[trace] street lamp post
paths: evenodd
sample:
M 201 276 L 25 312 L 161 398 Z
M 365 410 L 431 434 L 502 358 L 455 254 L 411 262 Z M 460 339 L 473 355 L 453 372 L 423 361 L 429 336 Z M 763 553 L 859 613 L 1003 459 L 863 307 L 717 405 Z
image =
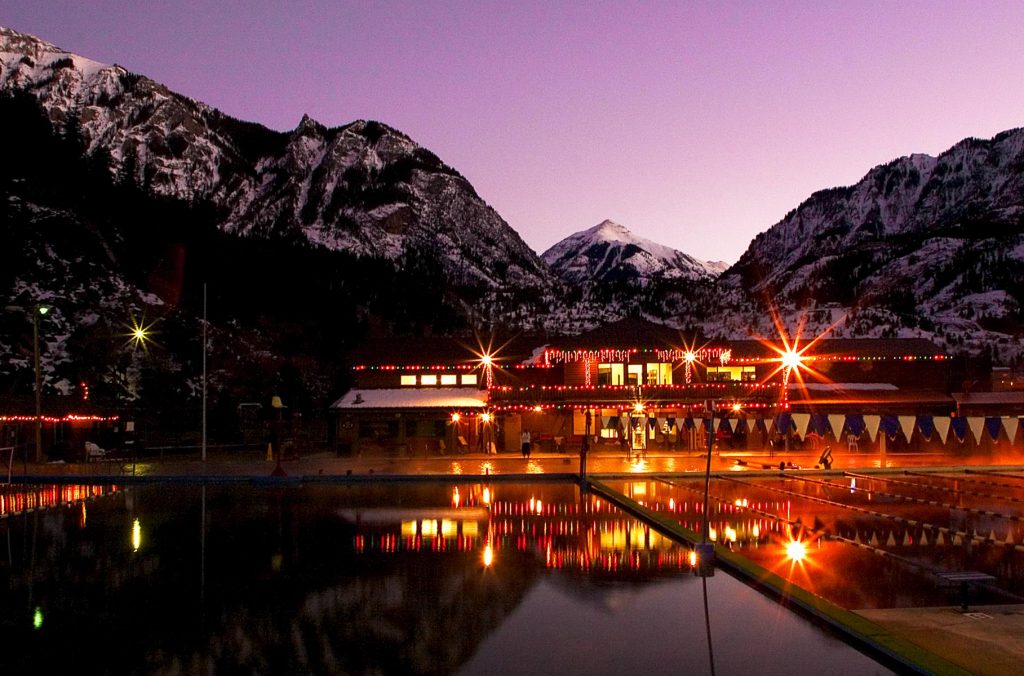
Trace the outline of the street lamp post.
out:
M 34 385 L 35 403 L 35 462 L 41 463 L 43 459 L 42 446 L 42 393 L 41 389 L 42 383 L 40 361 L 39 322 L 40 317 L 48 313 L 49 307 L 38 305 L 32 311 L 34 336 L 34 373 L 35 381 Z

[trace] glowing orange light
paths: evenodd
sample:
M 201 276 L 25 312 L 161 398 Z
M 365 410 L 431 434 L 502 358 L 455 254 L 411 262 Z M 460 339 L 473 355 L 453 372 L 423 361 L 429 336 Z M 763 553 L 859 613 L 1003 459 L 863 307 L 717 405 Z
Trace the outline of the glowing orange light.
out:
M 696 550 L 691 550 L 688 555 L 689 561 L 689 565 L 692 567 L 696 567 L 698 560 L 698 558 Z
M 482 366 L 487 367 L 492 366 L 493 360 L 491 355 L 487 354 L 483 354 L 480 358 L 480 362 Z
M 803 357 L 802 352 L 798 352 L 791 349 L 786 349 L 780 356 L 780 360 L 783 366 L 788 369 L 794 369 L 799 367 L 803 362 Z
M 732 411 L 737 412 L 741 411 L 742 407 L 742 406 L 739 402 L 735 402 L 732 406 Z
M 642 402 L 636 402 L 633 407 L 634 412 L 638 413 L 642 413 L 644 410 L 644 406 Z
M 451 421 L 454 423 L 458 423 L 461 419 L 461 415 L 457 412 L 451 414 Z
M 481 414 L 480 418 L 482 423 L 486 423 L 484 424 L 490 423 L 492 418 L 490 414 L 485 412 L 485 413 Z
M 482 560 L 484 567 L 491 567 L 493 563 L 494 557 L 494 553 L 491 545 L 487 544 L 484 548 L 483 553 Z
M 695 362 L 697 357 L 696 355 L 691 349 L 685 352 L 683 357 L 685 362 L 688 364 L 691 364 Z M 695 557 L 695 553 L 691 555 Z
M 452 501 L 453 507 L 460 507 L 461 498 L 460 493 L 458 487 L 455 487 L 452 494 Z
M 786 555 L 792 560 L 796 562 L 802 561 L 806 556 L 807 552 L 806 547 L 802 541 L 796 540 L 792 540 L 786 544 Z

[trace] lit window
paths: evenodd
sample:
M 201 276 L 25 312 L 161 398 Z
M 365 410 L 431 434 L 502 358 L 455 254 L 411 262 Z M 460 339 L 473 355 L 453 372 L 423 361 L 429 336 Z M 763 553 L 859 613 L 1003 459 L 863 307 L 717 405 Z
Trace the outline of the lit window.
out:
M 629 365 L 627 368 L 627 385 L 638 385 L 643 384 L 644 368 L 642 365 L 636 364 L 638 365 Z
M 420 378 L 420 384 L 426 386 L 432 386 L 437 385 L 437 375 L 422 375 Z
M 441 374 L 441 385 L 457 385 L 457 376 L 454 374 Z
M 463 374 L 461 377 L 461 385 L 477 385 L 477 374 Z
M 402 386 L 415 386 L 417 383 L 417 377 L 414 375 L 400 375 L 400 381 Z

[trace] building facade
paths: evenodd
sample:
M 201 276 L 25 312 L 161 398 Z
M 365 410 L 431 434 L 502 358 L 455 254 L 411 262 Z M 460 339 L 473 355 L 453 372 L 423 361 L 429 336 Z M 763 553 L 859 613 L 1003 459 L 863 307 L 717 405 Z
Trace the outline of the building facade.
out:
M 982 449 L 1018 441 L 1019 412 L 1010 408 L 989 407 L 961 416 L 949 382 L 949 359 L 935 344 L 923 339 L 825 339 L 814 341 L 709 340 L 688 338 L 675 329 L 637 319 L 625 319 L 581 335 L 551 339 L 537 336 L 464 340 L 449 338 L 370 340 L 353 355 L 355 387 L 334 404 L 339 453 L 378 452 L 427 456 L 451 452 L 518 453 L 523 431 L 529 432 L 532 446 L 544 451 L 578 452 L 587 438 L 589 448 L 616 448 L 626 453 L 698 451 L 710 440 L 719 449 L 758 450 L 840 444 L 843 449 L 877 448 L 922 450 L 957 442 Z

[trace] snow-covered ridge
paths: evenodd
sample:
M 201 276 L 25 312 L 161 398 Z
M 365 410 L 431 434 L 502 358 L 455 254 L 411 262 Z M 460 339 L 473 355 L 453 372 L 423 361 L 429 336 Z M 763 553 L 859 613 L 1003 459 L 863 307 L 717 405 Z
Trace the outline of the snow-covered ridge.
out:
M 456 285 L 496 289 L 510 284 L 521 288 L 551 285 L 553 278 L 537 256 L 459 173 L 401 132 L 379 122 L 361 120 L 330 129 L 306 116 L 291 133 L 276 132 L 253 123 L 236 120 L 207 105 L 174 92 L 150 79 L 73 54 L 37 38 L 0 26 L 0 92 L 22 91 L 34 95 L 59 133 L 76 132 L 84 142 L 87 154 L 108 157 L 111 174 L 130 177 L 156 194 L 210 203 L 224 214 L 221 228 L 245 236 L 301 235 L 315 245 L 362 255 L 397 259 L 410 249 L 437 260 Z
M 717 277 L 728 266 L 719 262 L 705 262 L 672 248 L 638 236 L 622 225 L 610 220 L 606 220 L 593 227 L 569 236 L 544 252 L 541 257 L 562 279 L 571 282 L 595 281 L 614 278 L 662 279 L 703 279 Z

